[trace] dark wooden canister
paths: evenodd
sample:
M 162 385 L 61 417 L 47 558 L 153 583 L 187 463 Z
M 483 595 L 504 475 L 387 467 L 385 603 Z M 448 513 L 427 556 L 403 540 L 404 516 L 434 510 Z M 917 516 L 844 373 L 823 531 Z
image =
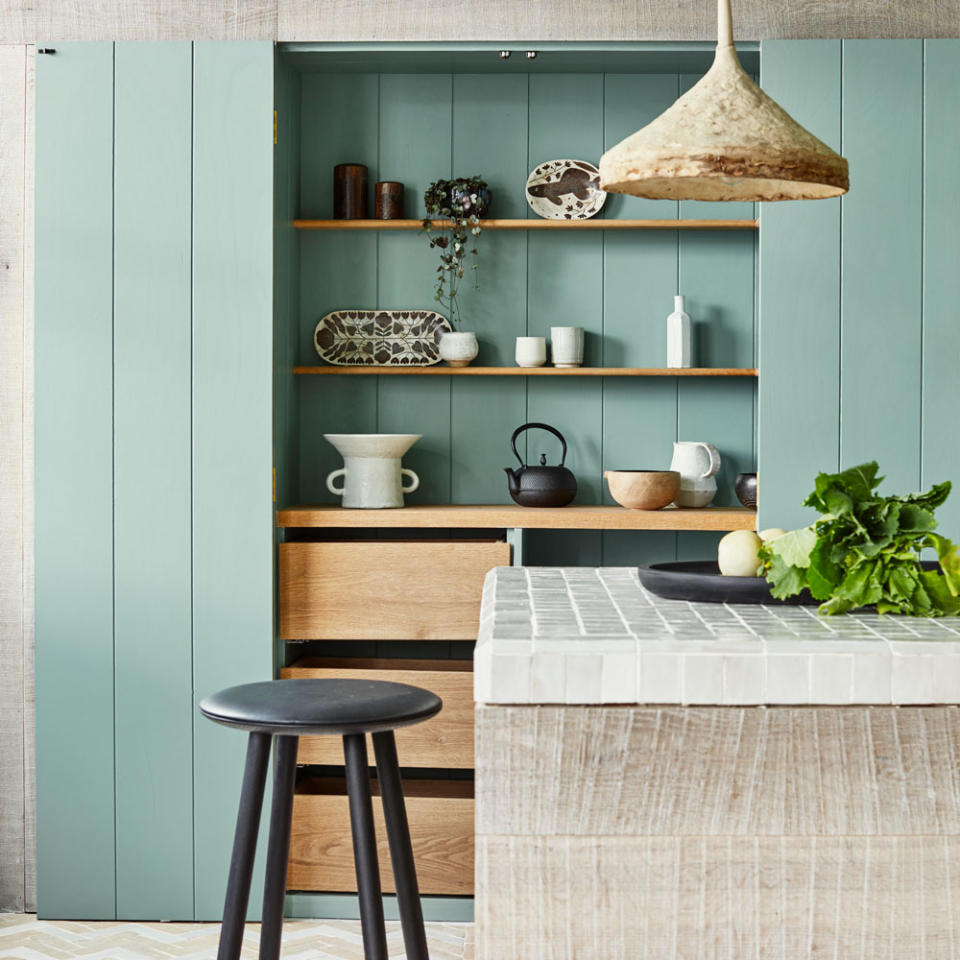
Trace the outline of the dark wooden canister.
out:
M 333 208 L 333 219 L 366 219 L 368 215 L 367 196 L 368 169 L 364 164 L 338 164 L 334 168 Z
M 375 199 L 375 219 L 386 220 L 403 219 L 404 184 L 400 182 L 392 181 L 376 182 L 374 193 Z

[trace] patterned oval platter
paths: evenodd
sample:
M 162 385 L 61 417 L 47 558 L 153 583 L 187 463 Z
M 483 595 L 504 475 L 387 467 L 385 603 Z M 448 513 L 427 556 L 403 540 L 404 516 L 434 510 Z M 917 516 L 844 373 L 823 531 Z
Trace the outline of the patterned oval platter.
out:
M 525 193 L 528 204 L 537 215 L 546 219 L 588 219 L 600 211 L 605 202 L 607 193 L 599 187 L 599 171 L 595 166 L 584 161 L 568 159 L 559 159 L 542 163 L 533 170 L 527 180 Z
M 449 321 L 439 313 L 426 310 L 359 310 L 349 309 L 330 312 L 319 321 L 314 331 L 314 346 L 322 359 L 333 365 L 394 366 L 427 366 L 437 364 L 440 359 L 438 347 L 441 333 L 453 331 Z

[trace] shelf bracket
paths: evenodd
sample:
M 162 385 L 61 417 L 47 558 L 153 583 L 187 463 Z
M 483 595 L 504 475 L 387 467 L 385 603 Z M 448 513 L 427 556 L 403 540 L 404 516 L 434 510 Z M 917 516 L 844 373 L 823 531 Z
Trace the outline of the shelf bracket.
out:
M 506 528 L 506 539 L 511 548 L 511 566 L 518 567 L 524 565 L 524 528 L 520 527 Z

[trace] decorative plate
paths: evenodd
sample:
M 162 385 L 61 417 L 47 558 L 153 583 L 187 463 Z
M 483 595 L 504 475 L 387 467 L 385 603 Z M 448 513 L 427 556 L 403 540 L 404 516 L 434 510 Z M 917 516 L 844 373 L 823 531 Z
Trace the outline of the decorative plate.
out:
M 763 577 L 741 577 L 721 575 L 716 561 L 694 561 L 690 562 L 668 562 L 639 566 L 638 573 L 641 584 L 649 591 L 659 597 L 684 601 L 776 605 L 817 605 L 817 601 L 805 590 L 798 595 L 784 600 L 778 600 L 772 596 L 768 582 Z
M 425 310 L 338 310 L 327 314 L 317 324 L 314 334 L 314 345 L 321 358 L 334 365 L 395 366 L 430 366 L 440 361 L 438 346 L 441 333 L 453 332 L 449 321 L 437 312 Z
M 542 218 L 564 220 L 587 219 L 599 212 L 605 203 L 606 192 L 599 188 L 599 172 L 596 166 L 584 161 L 568 159 L 559 159 L 542 163 L 531 172 L 526 183 L 526 199 L 533 211 Z

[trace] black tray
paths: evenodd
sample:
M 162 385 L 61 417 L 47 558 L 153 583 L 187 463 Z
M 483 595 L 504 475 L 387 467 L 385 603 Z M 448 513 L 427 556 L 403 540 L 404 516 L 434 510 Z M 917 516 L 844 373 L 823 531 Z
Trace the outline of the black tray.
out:
M 818 605 L 819 601 L 815 600 L 807 590 L 785 600 L 776 599 L 771 595 L 770 586 L 763 577 L 734 577 L 721 575 L 716 561 L 687 561 L 683 562 L 666 562 L 640 566 L 638 570 L 640 582 L 650 592 L 662 598 L 698 602 L 793 605 Z

